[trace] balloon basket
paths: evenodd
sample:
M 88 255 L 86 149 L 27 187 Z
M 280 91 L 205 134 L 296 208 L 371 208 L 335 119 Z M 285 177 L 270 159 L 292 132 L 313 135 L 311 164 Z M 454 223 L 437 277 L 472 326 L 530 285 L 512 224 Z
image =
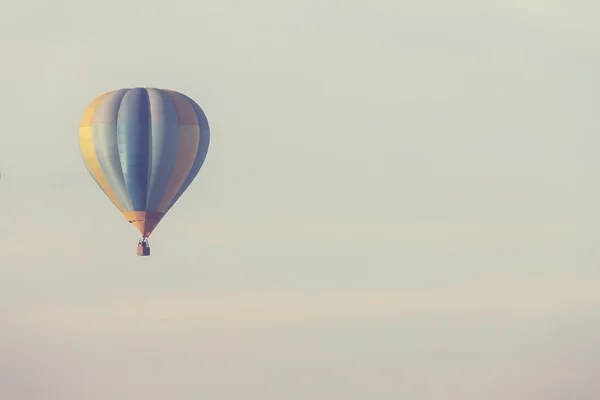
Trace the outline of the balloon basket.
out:
M 143 239 L 139 241 L 137 248 L 137 255 L 140 256 L 149 256 L 150 254 L 150 248 L 146 238 Z
M 150 254 L 150 249 L 147 245 L 146 247 L 142 246 L 138 246 L 137 251 L 137 255 L 140 256 L 149 256 Z

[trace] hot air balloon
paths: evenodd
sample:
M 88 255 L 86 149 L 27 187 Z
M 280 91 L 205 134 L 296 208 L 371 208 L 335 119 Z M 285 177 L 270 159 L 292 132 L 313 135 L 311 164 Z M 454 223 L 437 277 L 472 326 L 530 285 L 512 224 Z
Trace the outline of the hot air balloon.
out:
M 137 254 L 143 256 L 150 255 L 149 237 L 162 219 L 193 181 L 203 164 L 207 154 L 210 138 L 209 124 L 203 111 L 198 104 L 184 94 L 171 90 L 151 88 L 125 88 L 105 93 L 94 99 L 86 109 L 80 122 L 79 141 L 84 162 L 93 179 L 126 219 L 138 229 L 142 236 L 138 243 Z

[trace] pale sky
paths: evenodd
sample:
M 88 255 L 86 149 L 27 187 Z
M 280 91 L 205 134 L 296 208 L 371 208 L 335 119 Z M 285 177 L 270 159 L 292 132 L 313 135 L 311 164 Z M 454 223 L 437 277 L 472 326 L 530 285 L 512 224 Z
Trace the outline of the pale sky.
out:
M 600 396 L 600 185 L 600 72 L 600 2 L 593 0 L 425 0 L 319 1 L 229 0 L 151 2 L 127 0 L 34 2 L 3 0 L 1 4 L 0 149 L 0 343 L 0 398 L 11 400 L 240 400 L 597 400 Z M 135 249 L 139 235 L 95 184 L 84 165 L 78 146 L 78 123 L 85 108 L 97 95 L 120 87 L 164 87 L 189 95 L 204 109 L 211 127 L 211 145 L 203 170 L 151 236 L 152 257 L 137 257 Z

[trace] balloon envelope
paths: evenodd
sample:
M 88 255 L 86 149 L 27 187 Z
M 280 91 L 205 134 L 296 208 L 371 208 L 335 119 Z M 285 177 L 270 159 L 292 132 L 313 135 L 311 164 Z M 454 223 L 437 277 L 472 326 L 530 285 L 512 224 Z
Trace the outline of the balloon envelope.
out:
M 210 134 L 208 121 L 200 106 L 187 96 L 171 90 L 151 88 L 126 88 L 105 93 L 98 97 L 87 107 L 80 122 L 79 135 L 80 146 L 85 163 L 94 180 L 129 222 L 135 225 L 143 236 L 148 237 L 160 221 L 188 187 L 201 168 L 209 148 Z

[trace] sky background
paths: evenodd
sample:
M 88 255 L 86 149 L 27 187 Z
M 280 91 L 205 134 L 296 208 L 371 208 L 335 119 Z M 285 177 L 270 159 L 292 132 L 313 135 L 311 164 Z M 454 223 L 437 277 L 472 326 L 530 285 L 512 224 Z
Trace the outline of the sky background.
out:
M 600 218 L 599 205 L 600 3 L 590 0 L 425 0 L 317 1 L 229 0 L 149 2 L 128 0 L 32 2 L 5 0 L 1 3 L 0 148 L 0 339 L 0 398 L 11 400 L 199 400 L 367 400 L 597 400 L 600 396 Z M 211 146 L 202 171 L 151 237 L 152 257 L 136 257 L 137 233 L 90 178 L 78 149 L 78 123 L 85 108 L 96 96 L 109 90 L 138 86 L 168 88 L 185 93 L 202 105 L 211 126 Z

